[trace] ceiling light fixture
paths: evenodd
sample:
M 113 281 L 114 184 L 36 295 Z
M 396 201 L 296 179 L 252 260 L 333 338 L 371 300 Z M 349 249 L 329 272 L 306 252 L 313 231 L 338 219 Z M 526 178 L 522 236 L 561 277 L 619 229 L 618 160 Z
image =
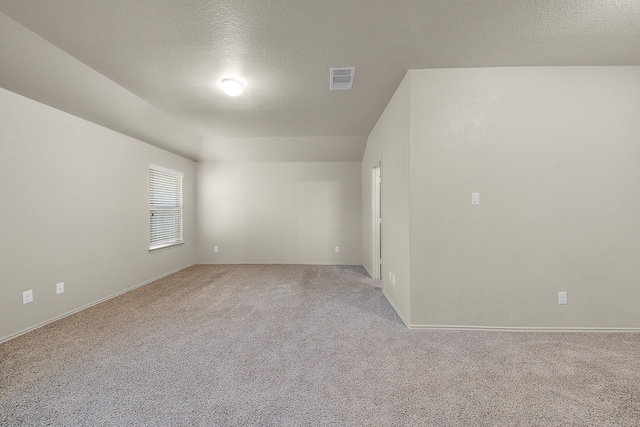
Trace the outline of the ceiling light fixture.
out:
M 240 95 L 243 91 L 243 86 L 239 81 L 232 79 L 223 79 L 221 83 L 222 83 L 223 89 L 227 95 L 232 96 L 236 96 Z

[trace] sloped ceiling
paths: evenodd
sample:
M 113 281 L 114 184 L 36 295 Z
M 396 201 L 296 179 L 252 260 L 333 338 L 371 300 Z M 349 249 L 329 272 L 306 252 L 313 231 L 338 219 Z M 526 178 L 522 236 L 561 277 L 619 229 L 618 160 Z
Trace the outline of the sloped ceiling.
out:
M 191 129 L 179 120 L 160 110 L 48 42 L 0 12 L 0 87 L 33 99 L 89 121 L 164 149 L 192 160 L 196 160 L 203 145 L 203 137 Z M 7 141 L 0 140 L 0 144 Z
M 354 144 L 344 151 L 344 160 L 354 160 L 353 149 L 363 151 L 362 142 L 374 125 L 408 68 L 576 65 L 640 65 L 640 0 L 190 0 L 120 0 L 98 1 L 74 0 L 0 0 L 0 11 L 162 111 L 180 120 L 206 138 L 198 159 L 213 160 L 223 144 L 243 144 L 247 148 L 234 153 L 248 152 L 250 157 L 260 159 L 265 151 L 259 142 L 285 137 L 288 144 L 299 143 L 300 158 L 313 158 L 323 143 L 329 151 L 335 143 Z M 355 84 L 352 91 L 329 91 L 329 67 L 356 66 Z M 218 83 L 225 77 L 239 78 L 247 87 L 243 95 L 234 99 L 223 94 Z

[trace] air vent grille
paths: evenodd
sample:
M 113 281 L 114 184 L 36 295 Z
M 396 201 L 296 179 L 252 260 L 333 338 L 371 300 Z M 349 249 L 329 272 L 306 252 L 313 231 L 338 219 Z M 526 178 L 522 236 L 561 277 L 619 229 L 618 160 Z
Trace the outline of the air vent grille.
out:
M 354 76 L 355 72 L 355 67 L 344 67 L 340 68 L 330 68 L 330 90 L 348 90 L 352 89 Z

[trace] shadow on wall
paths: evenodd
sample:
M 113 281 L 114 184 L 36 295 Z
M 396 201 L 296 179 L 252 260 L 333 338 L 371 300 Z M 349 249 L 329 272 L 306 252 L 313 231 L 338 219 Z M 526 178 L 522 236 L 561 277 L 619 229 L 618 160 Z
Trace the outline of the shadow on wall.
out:
M 270 189 L 264 188 L 272 184 L 249 185 L 244 188 L 241 194 L 245 209 L 233 209 L 234 213 L 225 215 L 237 224 L 233 227 L 241 236 L 242 247 L 238 247 L 238 256 L 248 262 L 299 262 L 306 263 L 329 262 L 335 259 L 335 246 L 341 246 L 342 225 L 340 208 L 343 191 L 339 182 L 333 181 L 309 181 L 281 184 Z
M 340 246 L 341 226 L 339 207 L 342 191 L 338 182 L 330 181 L 323 182 L 302 182 L 296 184 L 297 202 L 297 229 L 291 241 L 295 240 L 297 244 L 288 246 L 290 256 L 297 256 L 302 262 L 320 259 L 331 259 L 335 246 Z
M 200 238 L 200 263 L 360 263 L 361 231 L 361 195 L 360 164 L 355 162 L 338 163 L 215 163 L 199 164 L 198 215 Z M 214 253 L 213 246 L 219 246 L 220 252 Z M 335 246 L 340 246 L 340 252 L 335 252 Z

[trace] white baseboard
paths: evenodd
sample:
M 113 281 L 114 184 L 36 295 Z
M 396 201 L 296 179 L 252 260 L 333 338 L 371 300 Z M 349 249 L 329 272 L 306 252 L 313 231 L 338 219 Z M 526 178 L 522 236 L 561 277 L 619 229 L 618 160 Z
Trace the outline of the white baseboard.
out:
M 410 325 L 394 303 L 385 292 L 383 287 L 382 293 L 406 326 L 410 329 L 457 330 L 498 331 L 523 332 L 602 332 L 625 333 L 640 333 L 640 328 L 609 328 L 587 327 L 511 327 L 489 326 L 444 325 Z M 46 325 L 118 296 L 162 278 L 191 267 L 197 264 L 193 263 L 163 274 L 83 306 L 37 324 L 10 335 L 0 338 L 0 344 L 27 333 Z M 358 263 L 292 263 L 288 262 L 276 263 L 219 263 L 220 264 L 231 264 L 236 265 L 247 264 L 278 265 L 276 264 L 297 265 L 363 265 Z M 219 265 L 216 263 L 210 263 L 207 265 Z
M 356 262 L 292 262 L 201 262 L 197 265 L 325 265 L 329 266 L 333 265 L 340 266 L 360 266 L 363 264 Z
M 386 293 L 383 285 L 382 292 L 383 294 L 400 318 L 407 327 L 410 328 L 409 323 L 404 317 L 400 311 L 392 300 Z
M 385 292 L 383 287 L 383 294 L 405 325 L 410 329 L 421 330 L 419 329 L 461 331 L 471 330 L 480 331 L 484 331 L 523 332 L 590 332 L 613 333 L 640 333 L 640 328 L 614 327 L 607 328 L 591 327 L 512 327 L 490 326 L 445 325 L 411 325 L 404 317 L 395 304 Z
M 373 276 L 369 270 L 366 266 L 367 265 L 362 264 L 363 267 L 369 275 L 371 279 L 372 277 L 373 279 Z
M 604 332 L 627 333 L 636 333 L 640 332 L 640 328 L 628 328 L 624 327 L 620 328 L 578 327 L 512 327 L 490 326 L 477 326 L 455 325 L 406 325 L 411 329 L 453 330 L 466 330 L 489 331 L 522 332 Z
M 103 298 L 70 311 L 27 328 L 13 334 L 7 336 L 0 339 L 0 344 L 37 329 L 48 324 L 66 317 L 103 302 L 150 283 L 172 274 L 190 267 L 197 264 L 193 263 L 192 264 L 176 269 L 133 286 Z

